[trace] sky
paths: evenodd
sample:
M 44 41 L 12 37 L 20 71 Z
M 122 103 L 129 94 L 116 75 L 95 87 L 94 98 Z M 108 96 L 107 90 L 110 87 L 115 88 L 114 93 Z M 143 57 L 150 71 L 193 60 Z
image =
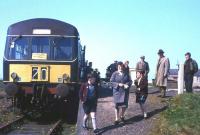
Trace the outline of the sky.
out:
M 25 0 L 7 0 L 5 1 L 0 1 L 0 79 L 3 75 L 3 58 L 7 28 L 12 24 L 23 20 L 35 18 L 50 18 L 60 20 L 72 24 L 78 29 L 82 45 L 86 45 L 86 59 L 93 62 L 93 67 L 99 69 L 101 73 L 101 77 L 105 76 L 106 69 L 114 60 L 122 61 L 129 60 L 131 68 L 134 68 L 141 55 L 146 55 L 146 60 L 150 66 L 150 79 L 153 79 L 155 74 L 155 69 L 158 58 L 157 53 L 159 49 L 163 49 L 165 53 L 165 56 L 169 58 L 171 64 L 171 68 L 177 68 L 177 63 L 183 63 L 185 59 L 184 54 L 187 52 L 191 52 L 193 58 L 200 64 L 200 0 L 33 0 L 29 1 Z

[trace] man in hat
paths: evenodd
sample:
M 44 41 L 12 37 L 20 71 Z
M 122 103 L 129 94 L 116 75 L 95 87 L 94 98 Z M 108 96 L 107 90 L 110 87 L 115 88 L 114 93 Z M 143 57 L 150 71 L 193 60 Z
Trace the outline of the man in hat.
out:
M 161 97 L 165 97 L 166 93 L 167 83 L 167 78 L 169 73 L 170 65 L 169 59 L 164 56 L 164 51 L 161 49 L 159 49 L 158 54 L 159 57 L 156 70 L 156 76 L 155 78 L 156 82 L 156 86 L 159 87 L 159 88 L 161 92 Z
M 145 72 L 144 73 L 144 75 L 148 80 L 148 75 L 150 68 L 149 70 L 149 66 L 148 62 L 145 61 L 145 56 L 141 56 L 140 59 L 140 60 L 136 65 L 136 72 L 141 71 Z

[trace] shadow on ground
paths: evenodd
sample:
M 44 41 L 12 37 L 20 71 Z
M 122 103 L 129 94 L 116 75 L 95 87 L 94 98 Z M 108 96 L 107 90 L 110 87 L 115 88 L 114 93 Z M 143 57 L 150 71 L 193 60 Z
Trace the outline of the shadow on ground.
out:
M 124 121 L 126 122 L 122 123 L 121 121 L 118 125 L 111 125 L 101 128 L 98 134 L 99 135 L 100 135 L 110 130 L 125 126 L 125 125 L 132 124 L 133 124 L 140 121 L 144 120 L 143 116 L 142 115 L 138 115 L 133 117 L 132 117 Z M 155 115 L 160 113 L 161 112 L 162 112 L 167 109 L 167 106 L 164 106 L 164 107 L 157 109 L 154 110 L 148 113 L 148 118 L 146 119 L 148 119 L 154 116 Z

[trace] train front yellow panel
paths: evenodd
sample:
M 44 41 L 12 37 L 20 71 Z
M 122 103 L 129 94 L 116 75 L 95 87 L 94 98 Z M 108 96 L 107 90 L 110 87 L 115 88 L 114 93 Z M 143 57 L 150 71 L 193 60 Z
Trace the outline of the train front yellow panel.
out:
M 9 81 L 13 82 L 12 81 L 13 79 L 11 78 L 11 74 L 14 73 L 16 73 L 19 78 L 19 82 L 31 82 L 32 76 L 31 77 L 32 73 L 32 67 L 30 65 L 22 64 L 10 64 L 9 67 Z
M 63 77 L 63 74 L 67 74 L 69 77 L 70 79 L 71 75 L 71 66 L 69 65 L 50 65 L 50 82 L 55 83 L 59 83 L 57 82 L 61 83 L 57 80 Z
M 9 69 L 9 79 L 11 83 L 13 80 L 11 77 L 11 75 L 12 73 L 16 73 L 19 79 L 16 81 L 21 82 L 31 82 L 36 81 L 54 83 L 60 83 L 62 82 L 62 78 L 64 74 L 68 76 L 70 79 L 71 71 L 71 66 L 69 65 L 52 65 L 30 64 L 10 64 Z

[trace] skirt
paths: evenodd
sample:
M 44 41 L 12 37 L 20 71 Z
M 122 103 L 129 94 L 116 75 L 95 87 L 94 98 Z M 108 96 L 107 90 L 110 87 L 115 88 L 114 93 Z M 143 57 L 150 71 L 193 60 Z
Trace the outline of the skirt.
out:
M 147 98 L 147 94 L 136 93 L 136 103 L 144 104 Z
M 122 108 L 128 108 L 129 95 L 129 91 L 128 89 L 125 93 L 124 102 L 120 103 L 115 103 L 115 108 L 117 109 L 121 107 Z

